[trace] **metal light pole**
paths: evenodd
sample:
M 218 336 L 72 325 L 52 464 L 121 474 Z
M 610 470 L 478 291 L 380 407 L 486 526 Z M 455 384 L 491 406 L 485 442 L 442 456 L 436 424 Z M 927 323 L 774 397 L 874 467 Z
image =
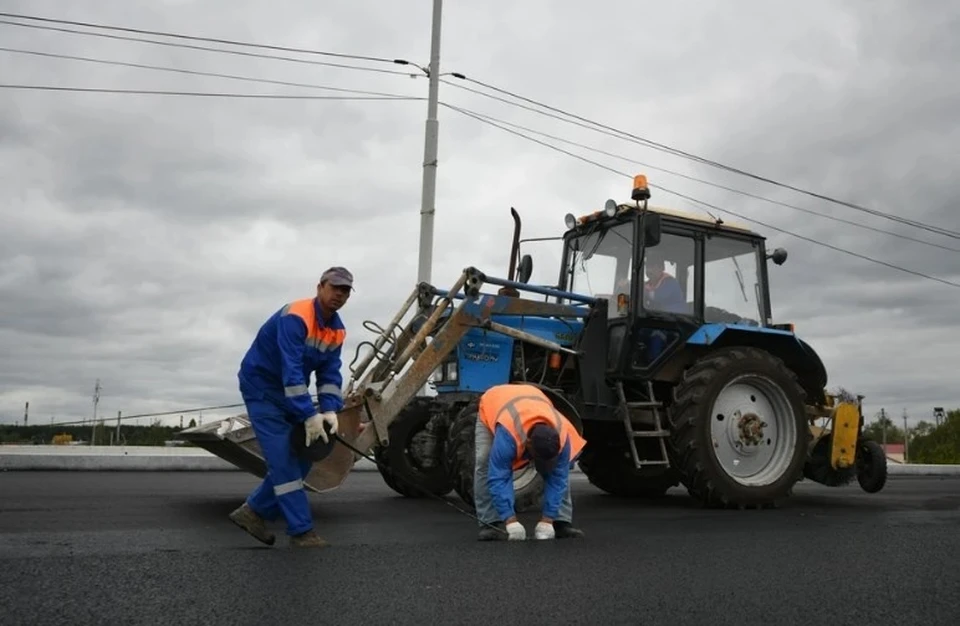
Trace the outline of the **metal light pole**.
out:
M 420 243 L 419 252 L 418 282 L 429 282 L 431 279 L 437 166 L 438 150 L 438 97 L 440 66 L 439 61 L 440 52 L 442 0 L 433 0 L 432 28 L 429 73 L 428 108 L 425 132 L 422 186 Z

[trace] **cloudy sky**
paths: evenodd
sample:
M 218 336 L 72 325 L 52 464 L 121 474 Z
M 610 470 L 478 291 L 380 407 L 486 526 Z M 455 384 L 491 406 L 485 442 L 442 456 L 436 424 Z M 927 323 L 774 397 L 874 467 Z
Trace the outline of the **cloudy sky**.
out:
M 0 100 L 0 422 L 19 420 L 29 400 L 32 423 L 80 419 L 91 414 L 94 381 L 101 379 L 101 415 L 166 411 L 239 402 L 235 371 L 259 324 L 286 301 L 311 295 L 322 269 L 340 263 L 355 271 L 357 291 L 343 314 L 350 331 L 348 362 L 369 318 L 385 325 L 416 281 L 425 101 L 262 100 L 2 89 Z M 603 2 L 584 5 L 533 0 L 445 4 L 441 71 L 458 73 L 640 136 L 792 185 L 950 230 L 960 230 L 956 208 L 960 97 L 958 74 L 960 7 L 946 2 L 936 12 L 911 10 L 904 2 L 695 2 Z M 960 407 L 960 289 L 792 237 L 792 233 L 960 285 L 960 240 L 893 222 L 592 131 L 455 87 L 492 91 L 448 76 L 439 93 L 442 102 L 621 156 L 616 158 L 542 138 L 627 175 L 645 171 L 651 182 L 786 231 L 753 225 L 790 253 L 786 265 L 771 269 L 775 317 L 793 323 L 827 363 L 831 383 L 866 395 L 866 410 L 929 419 L 933 406 Z M 631 180 L 441 107 L 433 281 L 448 287 L 467 264 L 503 275 L 509 258 L 510 206 L 521 211 L 526 237 L 559 235 L 565 213 L 595 211 L 607 197 L 628 198 Z M 0 23 L 0 84 L 271 94 L 350 95 L 343 92 L 102 64 L 25 53 L 58 54 L 425 98 L 428 84 L 398 65 L 242 48 L 231 49 L 401 72 L 393 74 L 146 44 Z M 431 3 L 251 1 L 0 0 L 0 11 L 428 63 Z M 901 236 L 883 234 L 652 170 L 660 167 Z M 535 258 L 534 281 L 555 282 L 559 255 L 553 242 L 529 247 Z M 655 188 L 655 203 L 701 212 L 697 206 Z M 90 31 L 83 27 L 1 18 L 37 26 Z

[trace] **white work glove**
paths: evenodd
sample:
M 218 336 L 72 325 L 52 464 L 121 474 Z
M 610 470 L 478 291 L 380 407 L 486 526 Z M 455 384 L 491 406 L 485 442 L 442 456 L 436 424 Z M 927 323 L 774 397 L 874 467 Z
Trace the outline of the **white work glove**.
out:
M 324 412 L 326 413 L 317 414 L 306 420 L 305 425 L 306 436 L 305 438 L 307 447 L 319 437 L 323 439 L 324 443 L 329 443 L 329 436 L 324 428 L 324 424 L 329 424 L 331 432 L 337 432 L 338 428 L 338 420 L 336 412 Z
M 508 534 L 508 540 L 526 540 L 526 531 L 522 524 L 516 521 L 509 523 L 505 527 Z
M 553 525 L 551 522 L 539 521 L 535 528 L 535 538 L 538 540 L 546 540 L 555 538 L 555 530 Z

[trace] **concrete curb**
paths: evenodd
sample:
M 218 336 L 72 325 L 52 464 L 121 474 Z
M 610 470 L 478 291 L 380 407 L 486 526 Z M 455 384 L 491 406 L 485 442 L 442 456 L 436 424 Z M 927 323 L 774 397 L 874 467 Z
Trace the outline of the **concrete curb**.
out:
M 231 464 L 202 449 L 185 447 L 119 446 L 55 446 L 12 445 L 0 447 L 0 471 L 242 471 Z M 887 467 L 891 476 L 960 476 L 960 465 L 922 465 L 891 463 Z M 360 459 L 355 465 L 353 471 L 376 472 L 376 465 L 365 459 Z M 581 473 L 579 468 L 574 468 L 573 473 Z

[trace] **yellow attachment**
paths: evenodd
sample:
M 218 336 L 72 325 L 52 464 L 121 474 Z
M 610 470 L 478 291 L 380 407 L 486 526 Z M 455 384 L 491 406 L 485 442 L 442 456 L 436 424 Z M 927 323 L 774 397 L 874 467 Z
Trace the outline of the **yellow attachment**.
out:
M 856 405 L 848 402 L 839 402 L 832 411 L 831 419 L 832 423 L 831 466 L 835 469 L 841 469 L 851 467 L 855 461 L 856 442 L 859 432 L 859 412 Z

